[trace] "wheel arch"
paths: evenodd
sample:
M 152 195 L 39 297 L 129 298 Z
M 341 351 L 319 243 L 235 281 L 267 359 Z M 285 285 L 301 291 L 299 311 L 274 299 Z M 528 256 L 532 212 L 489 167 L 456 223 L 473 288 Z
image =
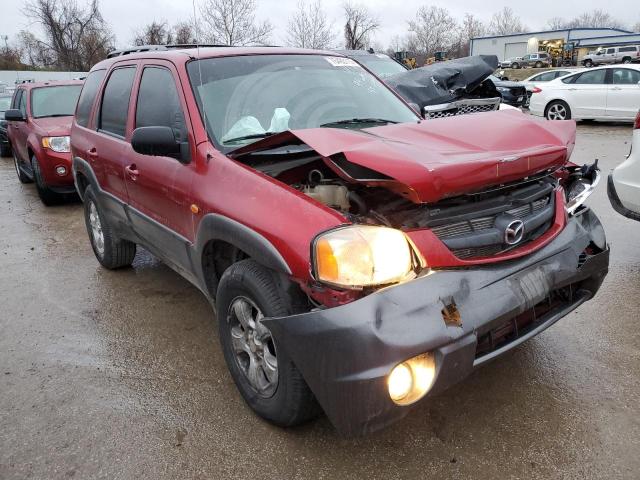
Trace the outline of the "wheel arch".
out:
M 546 119 L 547 112 L 551 105 L 555 102 L 561 102 L 567 105 L 571 113 L 571 118 L 574 119 L 574 111 L 571 104 L 564 98 L 560 97 L 554 97 L 546 102 L 543 113 L 543 115 Z
M 74 178 L 74 182 L 79 196 L 84 202 L 84 194 L 86 190 L 90 185 L 94 187 L 94 189 L 99 189 L 98 182 L 92 169 L 88 162 L 79 157 L 73 157 L 72 162 L 72 170 Z

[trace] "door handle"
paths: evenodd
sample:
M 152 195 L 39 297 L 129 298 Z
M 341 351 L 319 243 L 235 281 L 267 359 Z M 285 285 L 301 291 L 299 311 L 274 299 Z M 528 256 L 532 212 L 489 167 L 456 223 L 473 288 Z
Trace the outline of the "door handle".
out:
M 130 164 L 125 167 L 125 171 L 130 179 L 133 181 L 136 181 L 139 174 L 139 170 L 138 172 L 137 167 L 135 164 Z
M 97 149 L 94 147 L 86 151 L 88 158 L 92 160 L 93 160 L 97 158 L 98 156 Z
M 622 90 L 622 88 L 620 87 L 613 87 L 612 90 Z
M 576 88 L 570 88 L 567 90 L 571 91 L 575 91 L 578 89 Z

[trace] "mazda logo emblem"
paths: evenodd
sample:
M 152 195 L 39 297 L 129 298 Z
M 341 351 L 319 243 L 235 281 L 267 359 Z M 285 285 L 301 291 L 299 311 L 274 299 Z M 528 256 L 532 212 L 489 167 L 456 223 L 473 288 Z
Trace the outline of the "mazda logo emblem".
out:
M 523 239 L 524 235 L 524 223 L 520 220 L 514 220 L 508 224 L 505 230 L 504 239 L 506 244 L 510 245 L 514 245 L 519 243 Z

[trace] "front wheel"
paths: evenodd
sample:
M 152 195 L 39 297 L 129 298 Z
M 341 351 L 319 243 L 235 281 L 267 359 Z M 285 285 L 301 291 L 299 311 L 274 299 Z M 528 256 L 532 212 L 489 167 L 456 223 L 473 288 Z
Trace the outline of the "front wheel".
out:
M 546 110 L 545 117 L 549 120 L 567 120 L 571 119 L 571 112 L 570 108 L 566 102 L 560 101 L 555 101 L 550 103 Z
M 520 67 L 520 65 L 518 63 L 514 62 L 513 64 L 512 62 L 511 68 L 514 69 L 519 69 Z
M 543 65 L 542 62 L 536 62 L 535 64 L 535 68 L 542 68 Z
M 51 206 L 60 203 L 62 196 L 49 188 L 46 183 L 42 175 L 41 168 L 37 159 L 34 154 L 31 160 L 32 168 L 38 194 L 42 202 L 46 206 Z
M 22 184 L 32 183 L 32 179 L 27 176 L 22 170 L 20 167 L 20 162 L 15 151 L 13 151 L 13 155 L 14 165 L 18 179 Z
M 245 402 L 261 417 L 279 426 L 293 426 L 314 418 L 321 411 L 314 396 L 302 376 L 284 349 L 280 348 L 268 329 L 261 323 L 264 317 L 288 316 L 295 312 L 295 302 L 290 293 L 285 292 L 276 278 L 276 273 L 262 266 L 252 259 L 236 262 L 224 272 L 218 287 L 216 301 L 219 337 L 226 362 L 232 377 Z
M 584 62 L 584 66 L 588 68 L 592 67 L 594 65 L 592 61 L 591 60 L 587 60 Z

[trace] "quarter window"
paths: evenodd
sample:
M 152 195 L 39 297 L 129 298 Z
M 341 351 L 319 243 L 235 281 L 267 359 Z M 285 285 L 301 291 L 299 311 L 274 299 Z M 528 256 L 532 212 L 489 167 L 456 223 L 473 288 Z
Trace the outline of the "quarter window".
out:
M 605 68 L 598 70 L 593 70 L 580 74 L 573 83 L 578 84 L 605 84 L 606 72 Z
M 117 68 L 111 73 L 104 90 L 100 112 L 100 116 L 99 129 L 122 137 L 125 136 L 129 103 L 135 72 L 135 67 Z
M 75 115 L 77 124 L 86 127 L 88 124 L 90 113 L 96 97 L 100 85 L 105 75 L 106 70 L 97 70 L 90 73 L 86 79 L 78 101 Z
M 173 76 L 168 69 L 156 67 L 148 67 L 144 69 L 139 89 L 136 110 L 136 127 L 159 126 L 166 126 L 171 128 L 177 141 L 182 142 L 187 141 L 187 134 L 184 116 Z
M 640 71 L 628 69 L 618 68 L 613 70 L 613 83 L 619 85 L 637 85 L 640 81 Z

